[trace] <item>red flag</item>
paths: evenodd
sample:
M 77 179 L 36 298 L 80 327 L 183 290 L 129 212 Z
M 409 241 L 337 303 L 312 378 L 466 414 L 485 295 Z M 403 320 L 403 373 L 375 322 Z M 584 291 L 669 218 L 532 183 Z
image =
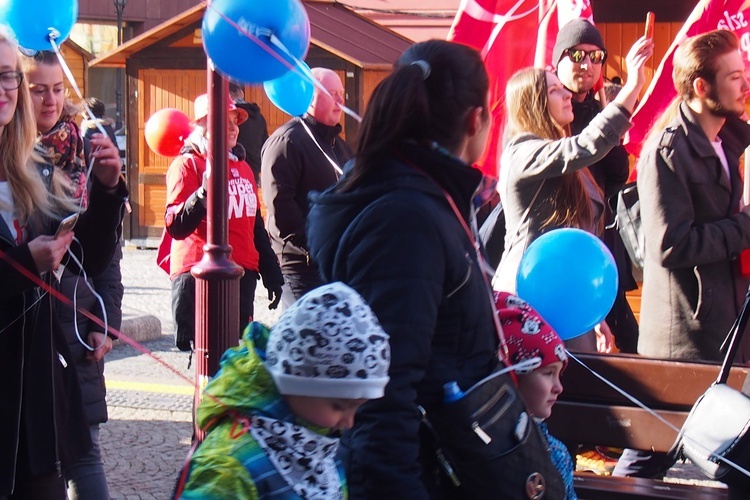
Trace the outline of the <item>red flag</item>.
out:
M 741 40 L 742 53 L 745 58 L 746 70 L 750 65 L 750 19 L 750 0 L 702 0 L 694 9 L 662 60 L 641 102 L 632 118 L 633 126 L 630 131 L 626 143 L 627 150 L 636 156 L 640 154 L 642 143 L 652 124 L 661 114 L 677 94 L 672 80 L 673 58 L 675 49 L 688 38 L 697 35 L 717 29 L 726 29 L 734 31 Z
M 549 63 L 559 27 L 577 17 L 593 18 L 589 0 L 462 0 L 447 39 L 474 47 L 481 52 L 490 78 L 490 91 L 489 102 L 492 119 L 492 124 L 487 146 L 476 166 L 485 174 L 497 177 L 504 119 L 504 94 L 507 81 L 517 70 L 534 65 L 545 68 Z M 536 38 L 530 35 L 536 33 Z

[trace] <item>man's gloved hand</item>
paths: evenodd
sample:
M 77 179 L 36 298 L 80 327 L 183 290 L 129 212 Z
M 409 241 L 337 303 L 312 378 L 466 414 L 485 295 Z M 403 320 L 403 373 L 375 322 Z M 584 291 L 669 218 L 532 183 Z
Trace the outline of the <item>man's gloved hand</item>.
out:
M 267 288 L 268 292 L 268 298 L 270 302 L 268 306 L 269 310 L 273 310 L 277 308 L 281 300 L 282 288 L 282 284 L 274 284 Z

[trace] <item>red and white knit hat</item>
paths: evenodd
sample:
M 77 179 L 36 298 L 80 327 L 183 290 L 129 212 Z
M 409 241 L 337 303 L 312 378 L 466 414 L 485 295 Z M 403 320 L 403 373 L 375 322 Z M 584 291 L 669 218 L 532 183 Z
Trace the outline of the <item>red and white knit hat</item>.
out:
M 550 325 L 525 301 L 519 297 L 506 292 L 495 292 L 495 303 L 509 352 L 510 361 L 514 364 L 537 357 L 541 358 L 541 364 L 537 369 L 558 361 L 566 365 L 569 360 L 562 340 Z M 522 374 L 525 372 L 517 371 Z

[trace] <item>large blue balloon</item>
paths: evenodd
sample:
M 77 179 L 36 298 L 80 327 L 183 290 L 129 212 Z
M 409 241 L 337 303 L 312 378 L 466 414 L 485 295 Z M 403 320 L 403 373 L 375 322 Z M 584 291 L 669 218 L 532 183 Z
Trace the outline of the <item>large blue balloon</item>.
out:
M 207 6 L 202 25 L 202 37 L 205 51 L 220 72 L 234 79 L 251 84 L 259 83 L 276 78 L 287 72 L 295 64 L 293 59 L 271 43 L 271 34 L 275 36 L 294 58 L 304 59 L 309 46 L 310 32 L 309 18 L 305 9 L 299 0 L 275 0 L 271 1 L 251 0 L 215 0 Z M 254 34 L 262 43 L 247 37 L 243 31 Z M 277 58 L 282 57 L 289 65 L 285 64 Z
M 305 62 L 301 62 L 301 66 L 292 71 L 286 73 L 280 77 L 264 82 L 263 86 L 266 94 L 273 104 L 288 114 L 294 116 L 299 116 L 305 113 L 309 107 L 312 101 L 314 92 L 314 85 L 312 82 L 312 75 L 309 67 Z
M 614 303 L 618 287 L 618 274 L 614 259 L 608 249 L 597 237 L 578 229 L 558 229 L 546 233 L 530 244 L 520 262 L 517 278 L 517 295 L 531 304 L 557 332 L 563 340 L 574 338 L 591 330 L 605 318 Z
M 26 49 L 39 50 L 52 50 L 52 46 L 49 40 L 50 28 L 57 32 L 56 43 L 61 44 L 68 36 L 78 17 L 78 0 L 0 0 L 0 23 L 7 24 L 12 30 L 19 44 Z

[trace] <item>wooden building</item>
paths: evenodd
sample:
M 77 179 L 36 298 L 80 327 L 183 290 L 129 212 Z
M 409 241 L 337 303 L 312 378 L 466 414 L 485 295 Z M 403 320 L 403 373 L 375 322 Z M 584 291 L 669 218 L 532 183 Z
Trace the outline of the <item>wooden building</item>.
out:
M 118 49 L 91 61 L 91 67 L 125 67 L 127 76 L 125 119 L 128 127 L 127 174 L 133 211 L 125 222 L 125 238 L 134 245 L 153 246 L 161 235 L 166 196 L 165 173 L 172 159 L 155 155 L 147 146 L 143 135 L 146 121 L 157 110 L 169 107 L 180 109 L 192 117 L 192 101 L 207 89 L 206 57 L 202 46 L 200 28 L 206 3 L 202 3 L 121 45 Z M 306 61 L 311 67 L 322 66 L 333 69 L 340 74 L 346 90 L 346 106 L 361 114 L 373 89 L 390 71 L 393 62 L 410 45 L 411 41 L 330 0 L 303 0 L 311 22 L 311 42 Z M 260 85 L 246 88 L 246 99 L 259 104 L 271 132 L 291 118 L 270 104 Z M 358 123 L 347 116 L 343 123 L 345 135 L 355 131 Z
M 83 96 L 87 96 L 88 82 L 88 69 L 90 61 L 93 59 L 93 55 L 68 38 L 59 48 Z M 71 98 L 75 101 L 78 101 L 75 92 L 66 78 L 65 85 Z

